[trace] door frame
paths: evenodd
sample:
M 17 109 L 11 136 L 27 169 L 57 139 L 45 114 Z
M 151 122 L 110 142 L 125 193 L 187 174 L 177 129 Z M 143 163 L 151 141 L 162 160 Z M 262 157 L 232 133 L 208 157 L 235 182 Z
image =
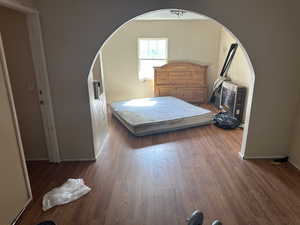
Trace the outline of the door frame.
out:
M 29 37 L 34 67 L 37 87 L 37 93 L 40 103 L 40 107 L 44 130 L 47 150 L 48 154 L 48 159 L 50 162 L 57 163 L 61 162 L 61 160 L 57 136 L 55 122 L 49 83 L 48 77 L 48 73 L 45 54 L 40 21 L 39 14 L 38 10 L 30 6 L 22 4 L 22 0 L 17 1 L 7 0 L 0 0 L 0 5 L 5 7 L 10 8 L 25 14 L 26 16 L 27 28 L 29 33 Z
M 20 159 L 21 161 L 21 165 L 23 169 L 23 174 L 25 181 L 27 190 L 28 198 L 23 208 L 18 214 L 14 221 L 17 221 L 25 209 L 32 200 L 33 199 L 28 172 L 25 157 L 24 151 L 22 143 L 20 131 L 14 102 L 12 89 L 11 86 L 5 55 L 5 53 L 3 45 L 1 33 L 0 34 L 0 67 L 2 67 L 1 71 L 4 73 L 0 76 L 2 76 L 3 75 L 5 86 L 7 90 L 8 99 L 11 110 L 13 121 L 16 137 L 17 142 L 19 150 Z

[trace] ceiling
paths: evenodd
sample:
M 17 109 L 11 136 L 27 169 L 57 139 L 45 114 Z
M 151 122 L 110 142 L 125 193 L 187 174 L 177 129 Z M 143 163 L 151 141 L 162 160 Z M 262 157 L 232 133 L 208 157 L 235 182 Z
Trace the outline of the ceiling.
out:
M 174 13 L 171 12 L 172 9 L 168 10 L 160 10 L 147 13 L 144 14 L 135 18 L 135 20 L 202 20 L 207 19 L 209 18 L 205 16 L 200 14 L 188 11 L 183 10 L 179 10 L 179 11 L 183 11 L 182 15 L 179 16 Z M 176 13 L 178 11 L 174 9 Z

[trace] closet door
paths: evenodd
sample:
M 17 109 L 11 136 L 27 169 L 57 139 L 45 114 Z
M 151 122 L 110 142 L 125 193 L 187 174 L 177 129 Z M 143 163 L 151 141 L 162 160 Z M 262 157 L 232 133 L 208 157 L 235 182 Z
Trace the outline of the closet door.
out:
M 1 37 L 0 35 L 0 154 L 1 152 L 0 161 L 0 225 L 10 225 L 22 211 L 31 199 L 31 194 L 24 156 L 20 136 L 12 95 L 4 53 Z

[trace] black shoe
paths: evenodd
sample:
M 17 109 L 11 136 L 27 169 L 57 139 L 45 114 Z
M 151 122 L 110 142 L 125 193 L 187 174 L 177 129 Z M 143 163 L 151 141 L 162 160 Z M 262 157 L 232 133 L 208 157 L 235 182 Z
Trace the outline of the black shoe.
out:
M 190 218 L 187 219 L 188 225 L 202 225 L 203 223 L 203 213 L 197 210 L 195 211 L 194 211 Z
M 52 221 L 46 221 L 42 222 L 36 225 L 57 225 Z
M 221 225 L 223 224 L 219 221 L 217 220 L 213 222 L 212 225 Z

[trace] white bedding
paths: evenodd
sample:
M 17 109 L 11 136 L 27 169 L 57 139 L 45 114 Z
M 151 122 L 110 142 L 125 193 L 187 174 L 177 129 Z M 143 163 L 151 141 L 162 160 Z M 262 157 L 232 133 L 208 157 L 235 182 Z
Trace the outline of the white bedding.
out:
M 198 107 L 174 97 L 156 97 L 152 98 L 135 99 L 127 101 L 115 102 L 111 104 L 113 113 L 128 129 L 136 135 L 144 135 L 169 131 L 191 127 L 209 124 L 213 121 L 213 113 L 209 110 Z

